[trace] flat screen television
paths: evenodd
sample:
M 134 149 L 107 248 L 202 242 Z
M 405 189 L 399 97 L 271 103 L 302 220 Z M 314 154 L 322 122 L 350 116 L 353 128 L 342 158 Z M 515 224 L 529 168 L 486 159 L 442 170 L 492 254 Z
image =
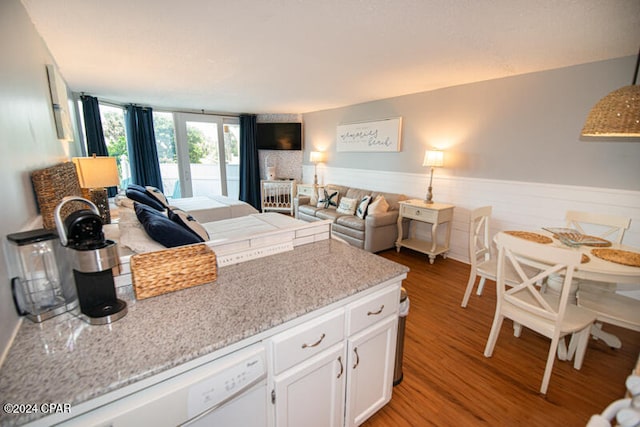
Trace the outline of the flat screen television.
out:
M 302 123 L 257 123 L 257 148 L 265 150 L 302 150 Z

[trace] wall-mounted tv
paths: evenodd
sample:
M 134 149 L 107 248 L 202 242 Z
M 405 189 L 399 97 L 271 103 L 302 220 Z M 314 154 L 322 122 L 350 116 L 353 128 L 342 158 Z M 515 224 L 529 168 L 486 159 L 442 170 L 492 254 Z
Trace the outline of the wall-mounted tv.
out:
M 265 150 L 302 150 L 302 123 L 257 123 L 257 148 Z

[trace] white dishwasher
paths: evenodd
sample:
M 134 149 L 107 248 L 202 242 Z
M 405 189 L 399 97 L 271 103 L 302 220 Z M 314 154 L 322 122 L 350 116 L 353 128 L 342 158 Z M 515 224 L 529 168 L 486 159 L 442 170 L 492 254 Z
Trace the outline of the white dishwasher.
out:
M 165 426 L 186 426 L 191 427 L 210 426 L 267 427 L 267 408 L 266 365 L 264 344 L 258 343 L 197 367 L 179 375 L 165 380 L 63 423 L 64 426 L 137 427 L 142 425 Z

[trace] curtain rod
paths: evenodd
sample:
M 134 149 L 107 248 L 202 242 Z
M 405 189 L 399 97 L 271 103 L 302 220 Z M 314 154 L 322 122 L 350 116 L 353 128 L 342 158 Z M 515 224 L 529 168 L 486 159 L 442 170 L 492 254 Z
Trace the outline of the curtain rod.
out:
M 220 112 L 206 111 L 203 109 L 198 110 L 196 109 L 188 110 L 190 109 L 173 109 L 166 107 L 156 107 L 149 105 L 145 105 L 133 103 L 122 103 L 105 99 L 103 98 L 98 98 L 99 103 L 118 108 L 123 108 L 129 105 L 135 105 L 143 107 L 151 108 L 155 111 L 165 112 L 180 113 L 187 113 L 209 115 L 213 115 L 229 117 L 238 117 L 241 115 L 237 113 L 224 113 Z M 84 92 L 77 93 L 79 97 L 83 95 L 89 95 Z

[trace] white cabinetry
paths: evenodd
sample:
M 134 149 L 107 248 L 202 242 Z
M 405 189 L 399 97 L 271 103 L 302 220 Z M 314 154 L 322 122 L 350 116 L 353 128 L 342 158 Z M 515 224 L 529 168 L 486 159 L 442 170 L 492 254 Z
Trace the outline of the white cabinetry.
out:
M 308 426 L 321 427 L 356 426 L 362 423 L 390 400 L 392 391 L 393 373 L 397 327 L 397 317 L 400 287 L 397 283 L 351 304 L 312 320 L 286 332 L 275 336 L 270 340 L 273 360 L 272 399 L 276 427 Z
M 388 317 L 382 321 L 354 336 L 348 340 L 348 385 L 346 399 L 347 404 L 346 409 L 345 426 L 358 426 L 386 404 L 391 399 L 396 338 L 397 332 L 397 317 Z

